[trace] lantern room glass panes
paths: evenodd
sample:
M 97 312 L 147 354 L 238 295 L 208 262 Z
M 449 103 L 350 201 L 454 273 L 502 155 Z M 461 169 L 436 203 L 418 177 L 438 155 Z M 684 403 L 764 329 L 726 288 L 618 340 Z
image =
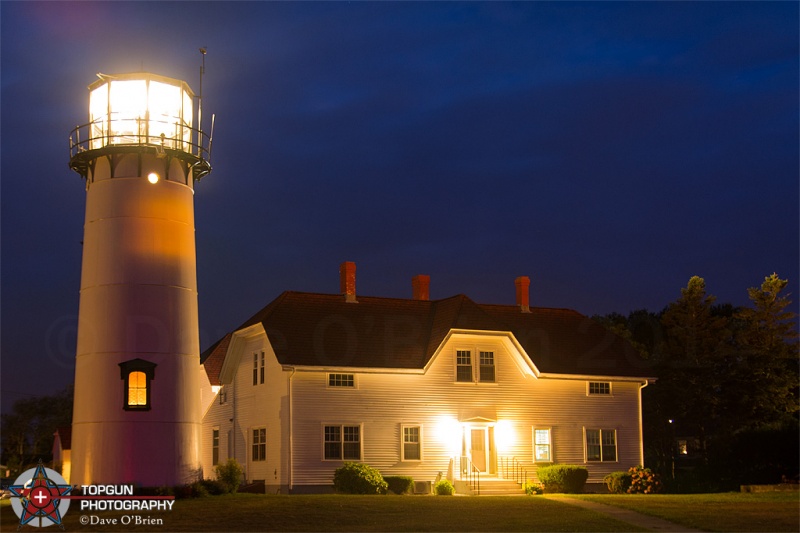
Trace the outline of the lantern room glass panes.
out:
M 89 108 L 91 126 L 89 132 L 91 138 L 89 145 L 92 150 L 111 145 L 149 145 L 191 152 L 193 111 L 193 96 L 184 83 L 176 80 L 160 81 L 144 74 L 142 79 L 104 79 L 103 83 L 91 90 Z
M 176 148 L 175 143 L 180 140 L 180 118 L 182 101 L 179 87 L 151 80 L 148 95 L 149 127 L 148 132 L 149 138 L 148 142 L 152 144 L 160 144 L 163 134 L 165 147 Z

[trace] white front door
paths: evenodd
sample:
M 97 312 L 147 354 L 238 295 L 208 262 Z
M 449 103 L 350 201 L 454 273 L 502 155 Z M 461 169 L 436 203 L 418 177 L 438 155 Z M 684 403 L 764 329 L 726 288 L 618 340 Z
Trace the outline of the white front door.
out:
M 488 447 L 487 438 L 487 432 L 486 428 L 471 428 L 470 439 L 471 443 L 470 448 L 470 454 L 473 465 L 481 472 L 487 472 L 487 454 Z

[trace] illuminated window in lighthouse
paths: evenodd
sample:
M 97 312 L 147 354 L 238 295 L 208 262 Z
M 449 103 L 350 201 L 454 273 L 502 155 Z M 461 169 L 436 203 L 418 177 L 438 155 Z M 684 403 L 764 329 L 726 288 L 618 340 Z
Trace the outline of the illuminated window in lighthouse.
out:
M 134 371 L 129 374 L 128 381 L 128 407 L 137 407 L 146 406 L 147 402 L 147 381 L 145 373 L 140 371 Z
M 124 394 L 123 409 L 137 411 L 138 410 L 145 411 L 151 409 L 151 383 L 155 376 L 155 364 L 141 359 L 133 359 L 119 364 L 121 371 L 121 378 L 124 382 Z

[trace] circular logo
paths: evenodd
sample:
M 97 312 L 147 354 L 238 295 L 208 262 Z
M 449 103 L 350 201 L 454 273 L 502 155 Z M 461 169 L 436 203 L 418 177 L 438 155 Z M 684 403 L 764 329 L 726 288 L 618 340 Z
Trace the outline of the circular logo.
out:
M 69 508 L 70 500 L 67 496 L 72 488 L 58 472 L 43 466 L 41 461 L 37 467 L 27 470 L 21 474 L 9 488 L 12 494 L 11 499 L 11 506 L 15 513 L 20 519 L 20 525 L 30 525 L 36 527 L 46 527 L 54 524 L 61 525 L 63 517 Z

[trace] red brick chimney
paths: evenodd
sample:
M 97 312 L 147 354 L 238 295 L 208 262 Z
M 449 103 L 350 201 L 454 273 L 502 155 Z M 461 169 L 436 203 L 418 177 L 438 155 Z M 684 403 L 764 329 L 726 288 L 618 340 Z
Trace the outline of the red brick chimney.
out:
M 356 266 L 354 262 L 345 261 L 341 264 L 339 269 L 340 279 L 340 294 L 344 294 L 346 302 L 354 303 L 357 302 L 356 297 Z
M 429 292 L 430 282 L 430 276 L 421 274 L 413 277 L 412 282 L 413 300 L 421 300 L 428 301 L 430 298 Z
M 515 279 L 516 293 L 516 303 L 517 305 L 523 313 L 530 313 L 529 300 L 529 294 L 530 278 L 526 276 L 520 276 Z

